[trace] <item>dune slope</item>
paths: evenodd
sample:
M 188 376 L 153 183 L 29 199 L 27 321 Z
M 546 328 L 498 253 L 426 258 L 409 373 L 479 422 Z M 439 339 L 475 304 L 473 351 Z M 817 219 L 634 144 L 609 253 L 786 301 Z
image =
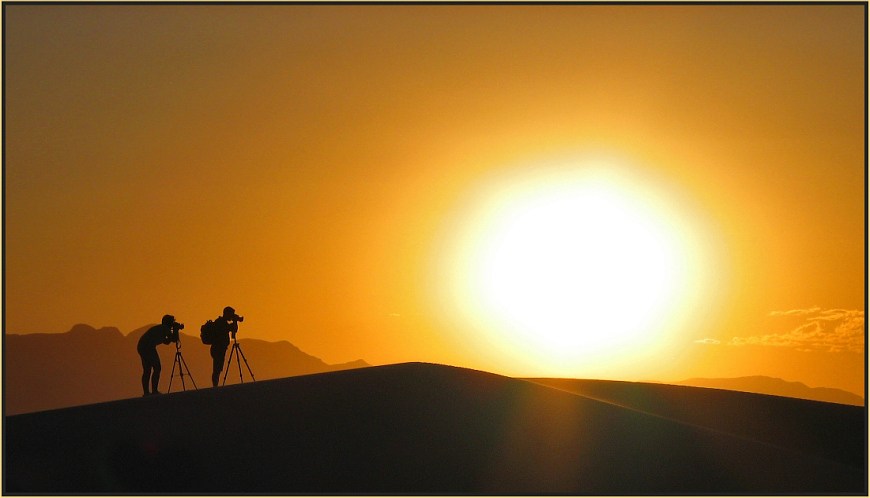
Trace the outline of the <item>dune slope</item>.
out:
M 866 490 L 865 472 L 827 459 L 648 414 L 522 380 L 476 371 L 438 365 L 411 363 L 327 373 L 126 400 L 6 417 L 6 454 L 5 491 L 35 493 L 162 492 L 227 493 L 519 494 L 555 492 L 576 494 L 859 493 Z
M 794 398 L 717 389 L 648 383 L 581 379 L 539 378 L 531 381 L 607 402 L 688 423 L 705 427 L 756 440 L 787 449 L 816 455 L 858 468 L 867 468 L 866 439 L 864 433 L 867 417 L 864 407 Z

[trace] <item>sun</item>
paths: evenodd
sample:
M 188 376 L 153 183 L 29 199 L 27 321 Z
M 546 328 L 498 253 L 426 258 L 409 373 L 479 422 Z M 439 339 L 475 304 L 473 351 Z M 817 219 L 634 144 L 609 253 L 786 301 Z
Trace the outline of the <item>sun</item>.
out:
M 491 185 L 468 216 L 465 233 L 453 271 L 452 294 L 463 302 L 458 305 L 497 342 L 508 343 L 516 354 L 534 355 L 546 362 L 566 365 L 585 357 L 610 357 L 622 351 L 653 346 L 687 293 L 690 257 L 672 215 L 650 190 L 620 169 L 603 166 L 559 169 L 555 174 L 540 174 Z
M 534 341 L 553 351 L 582 348 L 587 350 L 629 341 L 661 312 L 675 291 L 676 253 L 666 235 L 645 212 L 638 209 L 611 186 L 589 184 L 545 192 L 517 204 L 503 214 L 485 251 L 491 255 L 480 267 L 476 283 L 488 309 L 501 320 L 523 331 Z

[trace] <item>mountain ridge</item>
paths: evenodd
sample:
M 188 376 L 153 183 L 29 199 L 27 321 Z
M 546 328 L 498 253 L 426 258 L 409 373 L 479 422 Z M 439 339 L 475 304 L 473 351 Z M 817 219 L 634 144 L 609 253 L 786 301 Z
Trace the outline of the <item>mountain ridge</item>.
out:
M 4 334 L 5 415 L 11 415 L 141 396 L 141 363 L 136 347 L 139 338 L 151 325 L 140 327 L 125 335 L 117 327 L 95 327 L 85 324 L 75 324 L 69 331 L 61 333 Z M 319 358 L 305 353 L 288 341 L 270 342 L 258 339 L 240 338 L 238 342 L 256 380 L 261 380 L 371 366 L 362 359 L 340 364 L 328 364 Z M 203 344 L 198 336 L 188 335 L 182 331 L 180 337 L 181 349 L 176 350 L 173 344 L 157 346 L 162 368 L 159 390 L 168 392 L 170 378 L 173 390 L 211 387 L 212 360 L 209 353 L 209 346 Z M 222 384 L 226 373 L 226 384 L 240 383 L 238 370 L 223 371 L 220 378 Z M 178 371 L 173 372 L 177 350 L 187 367 L 183 379 Z M 243 367 L 244 381 L 252 380 L 247 370 Z
M 789 381 L 779 378 L 767 376 L 756 375 L 730 378 L 692 378 L 677 382 L 671 382 L 671 384 L 698 387 L 730 390 L 814 400 L 860 406 L 864 406 L 865 398 L 855 393 L 835 388 L 821 387 L 812 388 L 801 382 Z

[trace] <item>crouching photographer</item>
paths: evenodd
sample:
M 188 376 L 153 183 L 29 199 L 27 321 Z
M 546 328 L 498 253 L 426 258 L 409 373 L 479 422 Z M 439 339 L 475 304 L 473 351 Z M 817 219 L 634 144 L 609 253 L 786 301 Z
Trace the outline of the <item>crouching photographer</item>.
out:
M 144 396 L 160 394 L 158 387 L 161 370 L 160 359 L 156 349 L 157 345 L 179 341 L 179 332 L 185 326 L 175 321 L 175 317 L 171 315 L 165 315 L 160 324 L 152 327 L 142 335 L 137 345 L 137 351 L 141 358 L 143 368 L 142 383 Z M 149 393 L 149 378 L 151 389 Z

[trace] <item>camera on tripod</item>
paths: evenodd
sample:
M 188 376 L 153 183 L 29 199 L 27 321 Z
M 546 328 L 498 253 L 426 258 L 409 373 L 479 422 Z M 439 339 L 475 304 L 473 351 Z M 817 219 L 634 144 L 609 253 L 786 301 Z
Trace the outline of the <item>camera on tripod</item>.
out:
M 230 317 L 228 317 L 228 320 L 231 320 L 237 322 L 243 322 L 244 318 L 244 317 L 234 314 Z M 233 330 L 231 333 L 232 335 L 232 339 L 235 339 L 237 331 Z
M 176 322 L 173 322 L 170 326 L 170 332 L 169 336 L 170 342 L 178 343 L 180 338 L 179 335 L 180 330 L 184 329 L 184 324 Z

